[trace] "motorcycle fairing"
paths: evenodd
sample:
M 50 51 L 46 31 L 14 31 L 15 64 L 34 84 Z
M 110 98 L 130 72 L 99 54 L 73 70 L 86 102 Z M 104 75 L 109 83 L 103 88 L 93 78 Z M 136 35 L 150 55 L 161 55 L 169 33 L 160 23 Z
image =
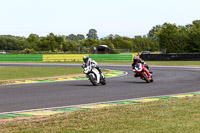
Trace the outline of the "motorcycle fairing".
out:
M 139 72 L 143 71 L 142 70 L 142 64 L 141 63 L 137 63 L 135 66 L 135 69 Z
M 97 78 L 97 83 L 101 82 L 100 81 L 100 75 L 99 71 L 95 68 L 92 69 L 93 74 L 94 72 Z

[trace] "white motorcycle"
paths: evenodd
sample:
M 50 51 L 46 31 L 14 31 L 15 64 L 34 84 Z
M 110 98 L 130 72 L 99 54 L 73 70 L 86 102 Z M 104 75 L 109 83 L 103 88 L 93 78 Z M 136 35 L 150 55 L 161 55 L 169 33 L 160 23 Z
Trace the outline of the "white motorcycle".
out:
M 98 69 L 94 67 L 90 66 L 85 66 L 87 67 L 82 67 L 83 69 L 83 73 L 85 73 L 88 78 L 93 85 L 96 86 L 100 84 L 105 85 L 106 83 L 105 77 L 104 77 L 103 73 L 100 73 Z

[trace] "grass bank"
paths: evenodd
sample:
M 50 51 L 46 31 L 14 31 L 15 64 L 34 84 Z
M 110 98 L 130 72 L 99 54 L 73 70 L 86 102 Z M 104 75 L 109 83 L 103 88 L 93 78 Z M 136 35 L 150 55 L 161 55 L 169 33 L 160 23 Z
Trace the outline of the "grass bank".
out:
M 74 75 L 79 76 L 84 75 L 83 72 L 82 68 L 72 67 L 0 67 L 0 84 L 5 84 L 14 80 L 25 80 L 30 79 L 47 78 L 55 78 L 57 77 L 76 76 Z M 104 72 L 108 72 L 110 70 L 101 70 Z
M 61 76 L 74 74 L 78 74 L 82 73 L 82 69 L 81 68 L 63 67 L 0 67 L 1 74 L 0 79 L 0 81 L 3 80 L 23 79 L 30 78 L 37 78 L 46 77 Z
M 77 74 L 82 74 L 82 70 L 81 68 L 63 67 L 0 67 L 1 76 L 0 77 L 0 84 L 5 84 L 13 82 L 15 80 L 24 80 L 31 79 L 46 78 L 53 78 L 59 76 L 69 76 Z
M 92 132 L 96 133 L 98 132 L 121 133 L 129 133 L 131 132 L 142 133 L 146 132 L 151 133 L 165 132 L 170 133 L 179 132 L 183 133 L 194 132 L 200 132 L 200 113 L 199 109 L 200 105 L 200 96 L 193 97 L 183 98 L 178 99 L 174 98 L 165 100 L 161 100 L 147 103 L 143 103 L 124 105 L 106 108 L 86 110 L 67 113 L 50 116 L 46 118 L 37 118 L 26 120 L 19 120 L 7 122 L 0 122 L 0 132 L 10 132 L 17 133 L 22 132 L 26 133 L 45 132 L 68 132 L 66 133 L 74 132 L 72 133 L 86 132 L 90 133 Z

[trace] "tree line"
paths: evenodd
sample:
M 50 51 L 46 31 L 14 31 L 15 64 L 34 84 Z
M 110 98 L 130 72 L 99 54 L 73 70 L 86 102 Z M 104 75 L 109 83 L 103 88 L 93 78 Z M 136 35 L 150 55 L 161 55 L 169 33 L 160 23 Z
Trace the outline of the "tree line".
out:
M 190 24 L 183 26 L 178 26 L 175 24 L 165 23 L 162 25 L 156 25 L 149 31 L 147 35 L 139 36 L 134 36 L 133 38 L 116 35 L 109 35 L 103 38 L 99 38 L 95 29 L 90 29 L 86 37 L 84 35 L 80 34 L 77 35 L 71 34 L 67 36 L 63 35 L 56 35 L 52 33 L 46 36 L 41 37 L 36 34 L 30 34 L 29 37 L 20 37 L 8 35 L 0 35 L 0 50 L 20 50 L 24 53 L 40 53 L 44 52 L 57 53 L 89 53 L 88 48 L 95 47 L 101 45 L 106 45 L 113 50 L 118 49 L 127 49 L 133 52 L 148 51 L 156 51 L 160 49 L 165 49 L 167 53 L 200 53 L 200 20 L 195 20 Z

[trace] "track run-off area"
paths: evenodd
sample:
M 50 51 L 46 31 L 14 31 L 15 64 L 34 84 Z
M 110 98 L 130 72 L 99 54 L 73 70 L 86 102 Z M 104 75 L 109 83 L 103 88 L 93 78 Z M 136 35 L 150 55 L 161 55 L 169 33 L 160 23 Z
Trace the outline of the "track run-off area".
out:
M 51 108 L 67 106 L 73 106 L 94 103 L 103 103 L 113 101 L 118 101 L 128 99 L 135 99 L 145 97 L 152 97 L 185 93 L 196 92 L 200 91 L 200 67 L 194 67 L 162 66 L 150 66 L 152 72 L 154 77 L 154 82 L 149 84 L 139 78 L 135 78 L 130 65 L 99 65 L 101 69 L 108 69 L 122 71 L 127 72 L 127 74 L 110 78 L 106 78 L 107 84 L 104 86 L 94 86 L 87 80 L 82 80 L 64 81 L 54 82 L 36 83 L 5 85 L 0 85 L 0 113 L 2 114 L 6 112 L 14 112 L 24 110 L 33 110 L 43 108 Z M 42 67 L 40 66 L 49 67 L 80 67 L 80 64 L 69 64 L 31 63 L 0 63 L 0 66 L 7 66 Z

